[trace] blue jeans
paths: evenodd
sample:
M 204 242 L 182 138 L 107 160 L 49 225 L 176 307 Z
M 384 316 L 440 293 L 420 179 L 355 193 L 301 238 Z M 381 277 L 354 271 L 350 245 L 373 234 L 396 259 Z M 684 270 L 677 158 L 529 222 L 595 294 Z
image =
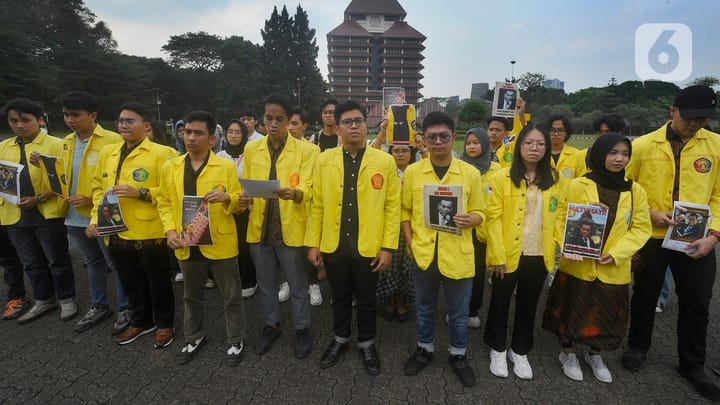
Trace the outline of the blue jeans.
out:
M 418 346 L 430 352 L 434 352 L 435 324 L 435 317 L 439 288 L 442 283 L 448 311 L 450 342 L 449 351 L 451 355 L 465 355 L 468 341 L 468 326 L 469 304 L 471 298 L 473 278 L 455 279 L 447 278 L 439 272 L 436 261 L 434 261 L 427 270 L 423 271 L 415 264 L 413 274 L 416 303 L 417 331 Z
M 78 248 L 84 259 L 87 269 L 90 293 L 90 305 L 101 306 L 106 308 L 110 308 L 110 301 L 107 294 L 107 275 L 110 271 L 114 273 L 115 284 L 118 304 L 118 312 L 126 309 L 128 305 L 128 301 L 125 295 L 116 271 L 114 271 L 114 266 L 109 256 L 107 247 L 104 243 L 102 238 L 96 239 L 88 238 L 85 234 L 85 228 L 72 226 L 67 226 L 67 235 L 72 244 Z
M 665 271 L 664 283 L 660 292 L 658 303 L 659 304 L 667 305 L 668 304 L 671 291 L 672 273 L 669 267 Z

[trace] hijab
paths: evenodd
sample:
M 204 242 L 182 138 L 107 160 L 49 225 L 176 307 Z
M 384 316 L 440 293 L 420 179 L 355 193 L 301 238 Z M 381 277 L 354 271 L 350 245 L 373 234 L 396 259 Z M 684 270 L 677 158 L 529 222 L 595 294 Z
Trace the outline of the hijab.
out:
M 470 134 L 474 134 L 480 143 L 482 150 L 481 154 L 474 158 L 467 155 L 465 150 L 465 146 L 463 146 L 463 152 L 461 156 L 461 159 L 475 167 L 484 175 L 489 169 L 491 165 L 491 154 L 489 137 L 486 131 L 481 128 L 471 128 L 466 133 L 465 138 Z
M 619 134 L 611 132 L 603 135 L 597 139 L 589 150 L 589 167 L 591 171 L 585 174 L 586 177 L 594 181 L 602 187 L 618 191 L 630 191 L 632 188 L 632 181 L 625 179 L 625 168 L 619 172 L 615 173 L 608 170 L 605 166 L 606 158 L 609 153 L 618 143 L 623 142 L 628 143 L 630 157 L 632 153 L 632 146 L 629 139 Z

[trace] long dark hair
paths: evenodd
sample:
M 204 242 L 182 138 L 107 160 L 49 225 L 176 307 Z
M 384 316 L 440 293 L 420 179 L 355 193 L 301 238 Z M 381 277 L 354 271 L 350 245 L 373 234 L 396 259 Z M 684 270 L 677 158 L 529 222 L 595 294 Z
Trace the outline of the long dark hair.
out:
M 537 164 L 536 169 L 536 174 L 534 182 L 541 190 L 546 190 L 553 186 L 559 179 L 559 174 L 557 170 L 551 166 L 550 159 L 551 159 L 550 138 L 548 132 L 541 126 L 534 124 L 529 124 L 518 134 L 513 155 L 513 160 L 510 171 L 510 176 L 513 183 L 516 187 L 521 187 L 521 182 L 525 180 L 526 168 L 521 156 L 521 152 L 522 145 L 529 132 L 536 130 L 542 133 L 546 146 L 544 155 Z

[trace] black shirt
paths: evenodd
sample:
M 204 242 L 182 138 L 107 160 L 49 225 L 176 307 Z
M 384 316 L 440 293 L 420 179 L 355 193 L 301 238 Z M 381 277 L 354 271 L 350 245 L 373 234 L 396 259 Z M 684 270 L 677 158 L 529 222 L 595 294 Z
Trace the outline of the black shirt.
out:
M 354 257 L 360 257 L 358 250 L 359 226 L 359 214 L 357 205 L 358 201 L 357 196 L 357 187 L 359 170 L 364 154 L 365 148 L 358 150 L 356 156 L 353 158 L 347 150 L 343 150 L 343 160 L 344 174 L 341 216 L 340 233 L 340 242 L 338 248 L 338 252 L 348 253 Z
M 330 149 L 338 146 L 338 134 L 332 135 L 325 135 L 322 131 L 318 133 L 318 143 L 317 143 L 319 147 L 321 152 L 325 151 L 326 149 Z
M 447 166 L 437 166 L 433 164 L 433 168 L 438 179 L 442 180 L 442 179 L 449 169 L 449 165 Z
M 278 197 L 270 199 L 266 199 L 265 216 L 261 238 L 261 244 L 269 246 L 285 246 L 282 234 L 282 226 L 281 222 Z M 267 144 L 270 156 L 271 165 L 269 173 L 269 180 L 276 180 L 277 176 L 276 163 L 285 146 L 287 140 L 287 136 L 276 150 L 268 138 Z

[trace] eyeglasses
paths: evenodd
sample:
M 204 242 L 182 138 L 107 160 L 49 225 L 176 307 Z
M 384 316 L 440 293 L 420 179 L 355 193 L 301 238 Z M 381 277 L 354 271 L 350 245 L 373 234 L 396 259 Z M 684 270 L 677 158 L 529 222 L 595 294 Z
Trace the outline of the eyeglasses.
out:
M 243 133 L 242 130 L 227 130 L 226 133 L 228 135 L 235 135 L 242 136 Z
M 439 139 L 442 143 L 446 143 L 451 139 L 452 135 L 452 134 L 448 132 L 438 134 L 432 133 L 426 135 L 425 138 L 429 143 L 434 143 Z
M 392 153 L 395 154 L 409 154 L 412 152 L 408 149 L 397 149 L 393 148 Z
M 564 128 L 550 128 L 549 132 L 552 134 L 561 134 L 566 132 L 566 129 Z
M 533 148 L 542 149 L 546 148 L 546 143 L 542 142 L 523 141 L 522 144 L 525 147 L 531 149 Z
M 359 127 L 363 125 L 365 123 L 365 119 L 363 118 L 357 118 L 353 119 L 349 119 L 341 120 L 340 123 L 342 126 L 350 128 L 354 124 Z
M 123 126 L 133 126 L 133 125 L 140 120 L 138 120 L 131 118 L 119 118 L 119 119 L 115 121 L 115 123 L 118 127 Z

